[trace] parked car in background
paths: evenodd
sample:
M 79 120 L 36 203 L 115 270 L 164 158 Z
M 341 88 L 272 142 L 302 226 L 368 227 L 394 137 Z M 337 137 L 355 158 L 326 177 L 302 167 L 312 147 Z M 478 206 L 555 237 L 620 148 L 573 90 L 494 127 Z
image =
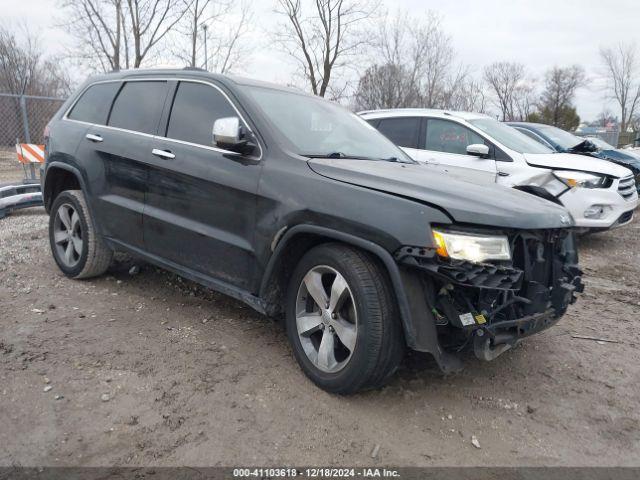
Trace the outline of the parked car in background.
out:
M 480 359 L 491 360 L 528 336 L 556 324 L 582 288 L 571 218 L 563 207 L 509 188 L 479 186 L 434 173 L 413 160 L 354 113 L 323 99 L 267 83 L 189 70 L 135 71 L 108 74 L 90 79 L 64 105 L 49 124 L 43 180 L 45 206 L 50 215 L 49 236 L 52 255 L 61 271 L 71 278 L 87 278 L 105 273 L 115 251 L 125 251 L 238 299 L 262 313 L 283 319 L 295 358 L 308 378 L 327 391 L 344 394 L 383 385 L 397 369 L 406 348 L 431 353 L 446 373 L 462 368 L 461 351 L 471 348 Z
M 554 126 L 525 122 L 507 122 L 507 124 L 517 129 L 526 135 L 559 153 L 570 153 L 590 156 L 610 161 L 628 168 L 633 172 L 636 182 L 636 187 L 640 190 L 640 157 L 632 153 L 632 151 L 619 149 L 596 137 L 580 137 Z
M 515 129 L 484 114 L 422 109 L 396 109 L 361 112 L 361 116 L 395 143 L 400 146 L 414 159 L 431 166 L 433 170 L 446 172 L 471 182 L 503 185 L 520 189 L 560 203 L 568 209 L 579 229 L 597 231 L 621 226 L 631 222 L 638 200 L 634 177 L 630 169 L 595 158 L 582 157 L 565 153 L 559 154 Z

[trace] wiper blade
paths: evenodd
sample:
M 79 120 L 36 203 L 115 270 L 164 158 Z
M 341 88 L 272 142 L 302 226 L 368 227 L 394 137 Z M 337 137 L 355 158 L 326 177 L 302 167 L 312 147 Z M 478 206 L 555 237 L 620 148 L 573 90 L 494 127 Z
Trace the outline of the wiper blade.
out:
M 413 163 L 393 156 L 385 158 L 362 156 L 347 154 L 340 152 L 331 152 L 333 153 L 321 154 L 302 154 L 309 158 L 328 158 L 351 159 L 357 160 L 378 161 L 383 161 L 403 163 Z
M 371 157 L 361 156 L 346 154 L 342 152 L 330 152 L 332 153 L 318 154 L 302 154 L 309 158 L 337 158 L 344 159 L 349 158 L 347 159 L 366 160 L 378 160 Z

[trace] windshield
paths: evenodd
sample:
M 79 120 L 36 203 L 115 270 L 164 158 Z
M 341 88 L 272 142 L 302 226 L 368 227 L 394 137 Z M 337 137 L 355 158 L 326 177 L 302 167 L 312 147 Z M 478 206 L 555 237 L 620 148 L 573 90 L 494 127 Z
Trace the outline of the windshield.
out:
M 599 138 L 595 137 L 587 137 L 588 140 L 595 145 L 598 149 L 603 150 L 613 150 L 616 148 L 611 145 L 605 141 Z
M 568 150 L 585 141 L 584 139 L 554 126 L 541 125 L 535 127 L 542 135 L 547 137 L 552 143 L 565 150 Z
M 369 159 L 391 159 L 414 163 L 407 155 L 363 119 L 340 106 L 320 98 L 308 95 L 262 87 L 249 86 L 244 89 L 257 104 L 272 124 L 292 145 L 296 153 L 303 156 Z
M 488 135 L 492 139 L 512 150 L 519 153 L 540 154 L 552 153 L 552 150 L 527 136 L 516 129 L 512 127 L 493 119 L 487 118 L 468 121 L 473 125 Z

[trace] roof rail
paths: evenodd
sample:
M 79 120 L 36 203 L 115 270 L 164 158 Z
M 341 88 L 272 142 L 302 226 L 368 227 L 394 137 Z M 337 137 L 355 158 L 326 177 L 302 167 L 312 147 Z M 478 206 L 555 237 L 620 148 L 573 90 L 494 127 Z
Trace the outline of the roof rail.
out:
M 182 68 L 182 70 L 197 71 L 207 72 L 207 70 L 199 67 L 187 66 L 186 66 Z

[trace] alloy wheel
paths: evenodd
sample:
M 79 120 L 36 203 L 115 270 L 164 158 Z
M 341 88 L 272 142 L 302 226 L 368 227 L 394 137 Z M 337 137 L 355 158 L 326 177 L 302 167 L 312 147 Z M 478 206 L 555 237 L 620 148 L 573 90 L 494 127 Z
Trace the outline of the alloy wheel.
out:
M 344 277 L 332 267 L 322 265 L 311 268 L 304 277 L 299 287 L 296 300 L 296 323 L 299 339 L 305 353 L 315 367 L 326 373 L 334 373 L 343 369 L 351 358 L 356 345 L 358 326 L 357 313 L 353 296 L 348 284 Z
M 81 258 L 83 246 L 83 237 L 82 226 L 79 215 L 73 205 L 64 202 L 58 209 L 55 214 L 54 225 L 54 243 L 58 259 L 67 267 L 71 268 L 77 265 Z

